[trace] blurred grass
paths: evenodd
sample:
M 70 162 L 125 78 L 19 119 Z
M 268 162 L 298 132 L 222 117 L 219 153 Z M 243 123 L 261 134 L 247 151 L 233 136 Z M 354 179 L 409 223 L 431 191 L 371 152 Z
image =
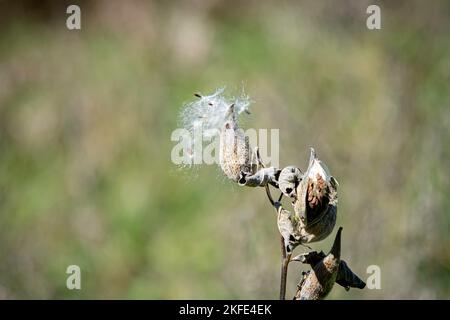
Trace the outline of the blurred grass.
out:
M 171 132 L 177 127 L 177 113 L 194 91 L 210 92 L 222 85 L 239 90 L 243 84 L 255 103 L 245 125 L 257 128 L 280 128 L 281 165 L 295 164 L 305 169 L 309 146 L 314 146 L 341 184 L 338 224 L 343 226 L 343 256 L 363 279 L 368 265 L 378 264 L 382 271 L 382 290 L 346 291 L 336 286 L 329 298 L 450 298 L 450 193 L 449 183 L 450 101 L 448 84 L 450 79 L 449 5 L 444 1 L 382 3 L 382 30 L 369 32 L 365 27 L 367 1 L 347 1 L 339 8 L 331 0 L 312 4 L 302 1 L 265 2 L 210 1 L 208 5 L 195 1 L 175 3 L 102 1 L 82 3 L 82 31 L 68 31 L 65 27 L 65 4 L 46 1 L 9 4 L 8 11 L 1 10 L 0 67 L 0 256 L 0 297 L 7 298 L 271 298 L 277 297 L 279 262 L 278 236 L 273 213 L 260 190 L 238 188 L 227 182 L 214 166 L 181 171 L 170 162 Z M 65 270 L 72 263 L 82 267 L 82 291 L 67 291 Z M 289 291 L 293 291 L 301 270 L 295 265 L 290 271 Z M 328 239 L 313 248 L 327 250 L 332 240 Z

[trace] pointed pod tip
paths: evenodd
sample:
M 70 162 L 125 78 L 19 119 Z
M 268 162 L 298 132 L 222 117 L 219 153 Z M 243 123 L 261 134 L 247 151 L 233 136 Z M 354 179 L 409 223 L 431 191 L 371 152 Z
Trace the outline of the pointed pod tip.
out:
M 310 147 L 310 157 L 309 161 L 311 166 L 313 162 L 313 161 L 317 159 L 317 157 L 315 149 L 312 147 Z
M 341 236 L 343 228 L 341 227 L 340 226 L 335 237 L 335 239 L 332 247 L 330 251 L 330 253 L 334 255 L 337 259 L 340 259 L 341 247 Z
M 228 108 L 227 113 L 226 111 L 226 116 L 225 116 L 226 118 L 230 117 L 234 117 L 232 118 L 234 119 L 235 104 L 233 102 Z

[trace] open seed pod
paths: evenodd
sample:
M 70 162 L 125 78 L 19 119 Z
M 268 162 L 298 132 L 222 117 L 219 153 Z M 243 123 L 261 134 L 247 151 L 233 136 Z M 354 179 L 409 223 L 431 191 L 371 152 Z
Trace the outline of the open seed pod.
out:
M 324 299 L 329 293 L 333 287 L 337 277 L 339 269 L 341 250 L 341 240 L 342 226 L 337 233 L 332 247 L 329 253 L 318 262 L 314 266 L 309 274 L 304 278 L 302 278 L 294 298 L 296 300 L 317 300 Z
M 291 254 L 293 251 L 302 241 L 301 227 L 300 226 L 298 217 L 296 215 L 282 207 L 281 203 L 277 202 L 276 201 L 275 205 L 278 214 L 277 219 L 277 223 L 278 229 L 282 237 L 283 237 L 285 249 L 288 254 Z
M 325 164 L 317 158 L 315 151 L 312 147 L 309 164 L 307 171 L 303 176 L 296 189 L 296 196 L 293 204 L 295 213 L 300 222 L 299 225 L 303 230 L 301 232 L 307 242 L 315 242 L 325 239 L 333 230 L 336 220 L 338 198 L 337 197 L 337 182 L 330 174 Z
M 314 251 L 299 255 L 291 259 L 291 261 L 297 261 L 310 265 L 312 269 L 308 273 L 303 272 L 294 299 L 316 300 L 325 298 L 331 290 L 335 282 L 342 286 L 348 291 L 350 287 L 363 289 L 366 285 L 348 266 L 346 262 L 340 259 L 341 255 L 341 239 L 342 227 L 340 227 L 336 235 L 334 243 L 332 248 L 328 254 L 321 251 L 319 252 Z
M 237 119 L 241 113 L 245 113 L 249 114 L 248 108 L 251 102 L 249 97 L 243 93 L 239 96 L 235 97 L 226 97 L 224 94 L 224 88 L 220 88 L 210 95 L 194 94 L 197 100 L 184 104 L 179 116 L 179 121 L 181 126 L 188 131 L 191 137 L 191 142 L 187 152 L 190 159 L 202 158 L 202 154 L 196 154 L 203 151 L 197 146 L 203 146 L 203 141 L 211 141 L 217 137 L 220 143 L 219 152 L 219 165 L 226 176 L 237 183 L 242 171 L 249 175 L 254 173 L 250 164 L 250 151 L 249 140 L 238 126 Z
M 243 130 L 239 128 L 235 119 L 234 109 L 234 105 L 229 106 L 229 120 L 225 122 L 220 132 L 220 153 L 219 158 L 220 166 L 224 174 L 230 179 L 238 183 L 243 174 L 249 175 L 253 174 L 253 167 L 251 163 L 251 154 L 249 142 L 249 138 L 244 134 Z
M 338 273 L 336 279 L 336 283 L 345 288 L 346 292 L 351 288 L 356 288 L 363 289 L 366 284 L 352 271 L 348 265 L 344 260 L 340 260 Z M 309 264 L 313 268 L 321 261 L 326 257 L 326 254 L 322 251 L 319 252 L 313 251 L 307 253 L 301 254 L 291 259 L 291 261 L 297 261 L 305 264 Z

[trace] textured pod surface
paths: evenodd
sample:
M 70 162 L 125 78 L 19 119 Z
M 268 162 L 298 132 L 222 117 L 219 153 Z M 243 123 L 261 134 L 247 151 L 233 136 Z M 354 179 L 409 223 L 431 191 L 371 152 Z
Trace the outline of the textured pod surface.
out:
M 306 201 L 308 210 L 308 220 L 313 221 L 317 217 L 323 212 L 327 210 L 330 198 L 330 189 L 327 183 L 321 175 L 316 174 L 316 180 L 308 179 L 307 190 L 307 197 Z
M 356 288 L 363 289 L 366 284 L 352 271 L 348 265 L 345 260 L 340 260 L 338 274 L 337 272 L 336 283 L 337 283 L 348 291 L 351 288 Z M 312 269 L 323 259 L 327 256 L 323 251 L 317 252 L 313 251 L 311 252 L 305 253 L 292 258 L 292 261 L 298 261 L 302 263 L 310 265 Z
M 337 195 L 337 184 L 324 164 L 316 156 L 313 148 L 311 152 L 309 167 L 296 189 L 296 198 L 293 204 L 295 213 L 299 218 L 299 232 L 304 243 L 316 242 L 325 239 L 332 231 L 336 222 L 338 198 Z
M 297 217 L 289 211 L 283 208 L 280 203 L 276 203 L 278 215 L 277 218 L 277 223 L 278 229 L 284 240 L 285 250 L 286 248 L 287 253 L 291 253 L 295 248 L 301 241 L 301 235 L 299 232 L 299 222 Z
M 278 180 L 279 188 L 282 193 L 286 196 L 291 198 L 296 196 L 296 189 L 298 185 L 302 178 L 302 173 L 300 169 L 294 166 L 289 166 L 282 169 Z
M 294 211 L 293 215 L 290 211 L 278 208 L 278 228 L 284 239 L 285 247 L 288 252 L 292 252 L 296 246 L 322 240 L 326 238 L 333 230 L 336 223 L 338 198 L 337 197 L 337 183 L 323 163 L 317 159 L 314 149 L 311 149 L 311 154 L 309 166 L 305 174 L 299 175 L 300 169 L 293 167 L 287 167 L 282 170 L 280 174 L 279 181 L 280 188 L 283 194 L 290 194 L 291 189 L 285 189 L 297 184 L 293 203 Z
M 220 135 L 220 153 L 219 158 L 220 166 L 224 174 L 230 179 L 236 182 L 238 182 L 242 174 L 243 173 L 251 175 L 252 174 L 251 155 L 249 140 L 245 135 L 243 131 L 237 127 L 233 121 L 228 121 L 221 130 Z
M 299 287 L 295 296 L 295 299 L 300 300 L 320 300 L 326 297 L 332 289 L 337 278 L 340 262 L 341 236 L 342 228 L 339 228 L 334 241 L 333 246 L 329 253 L 315 265 L 309 274 L 305 278 L 301 280 Z
M 331 272 L 326 268 L 324 263 L 319 263 L 315 269 L 308 273 L 307 277 L 303 280 L 300 286 L 300 290 L 298 290 L 295 296 L 295 300 L 321 300 L 325 298 L 331 291 L 334 285 L 337 276 L 337 272 Z

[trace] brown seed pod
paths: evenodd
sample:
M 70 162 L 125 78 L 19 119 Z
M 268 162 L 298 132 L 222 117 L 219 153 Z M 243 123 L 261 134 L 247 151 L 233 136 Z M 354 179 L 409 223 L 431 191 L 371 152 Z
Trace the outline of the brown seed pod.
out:
M 342 226 L 338 231 L 335 238 L 334 243 L 328 255 L 327 255 L 318 262 L 307 276 L 302 280 L 294 298 L 296 300 L 320 300 L 325 298 L 329 293 L 333 287 L 337 277 L 340 263 L 341 240 Z
M 352 271 L 348 265 L 344 260 L 340 260 L 338 273 L 336 279 L 336 283 L 345 288 L 347 291 L 351 288 L 356 288 L 363 289 L 366 284 Z M 296 261 L 301 262 L 305 264 L 309 264 L 313 268 L 323 259 L 327 256 L 323 251 L 317 252 L 313 251 L 307 253 L 301 254 L 291 259 L 291 261 Z
M 296 216 L 289 211 L 283 208 L 279 202 L 276 202 L 275 204 L 278 214 L 277 219 L 277 223 L 278 229 L 284 240 L 285 249 L 288 254 L 292 253 L 292 252 L 298 244 L 302 242 L 302 237 L 299 226 L 299 222 Z
M 299 217 L 302 238 L 306 243 L 319 241 L 325 239 L 333 230 L 336 220 L 337 206 L 338 200 L 335 180 L 330 174 L 324 163 L 317 158 L 314 149 L 311 148 L 311 154 L 308 168 L 302 179 L 296 189 L 296 198 L 293 204 L 295 213 Z
M 234 114 L 234 105 L 230 105 L 229 110 L 230 120 L 226 121 L 220 133 L 220 154 L 219 156 L 220 166 L 224 174 L 230 179 L 236 182 L 238 182 L 243 173 L 248 175 L 253 174 L 251 162 L 251 154 L 249 142 L 249 138 L 244 133 L 237 125 Z

